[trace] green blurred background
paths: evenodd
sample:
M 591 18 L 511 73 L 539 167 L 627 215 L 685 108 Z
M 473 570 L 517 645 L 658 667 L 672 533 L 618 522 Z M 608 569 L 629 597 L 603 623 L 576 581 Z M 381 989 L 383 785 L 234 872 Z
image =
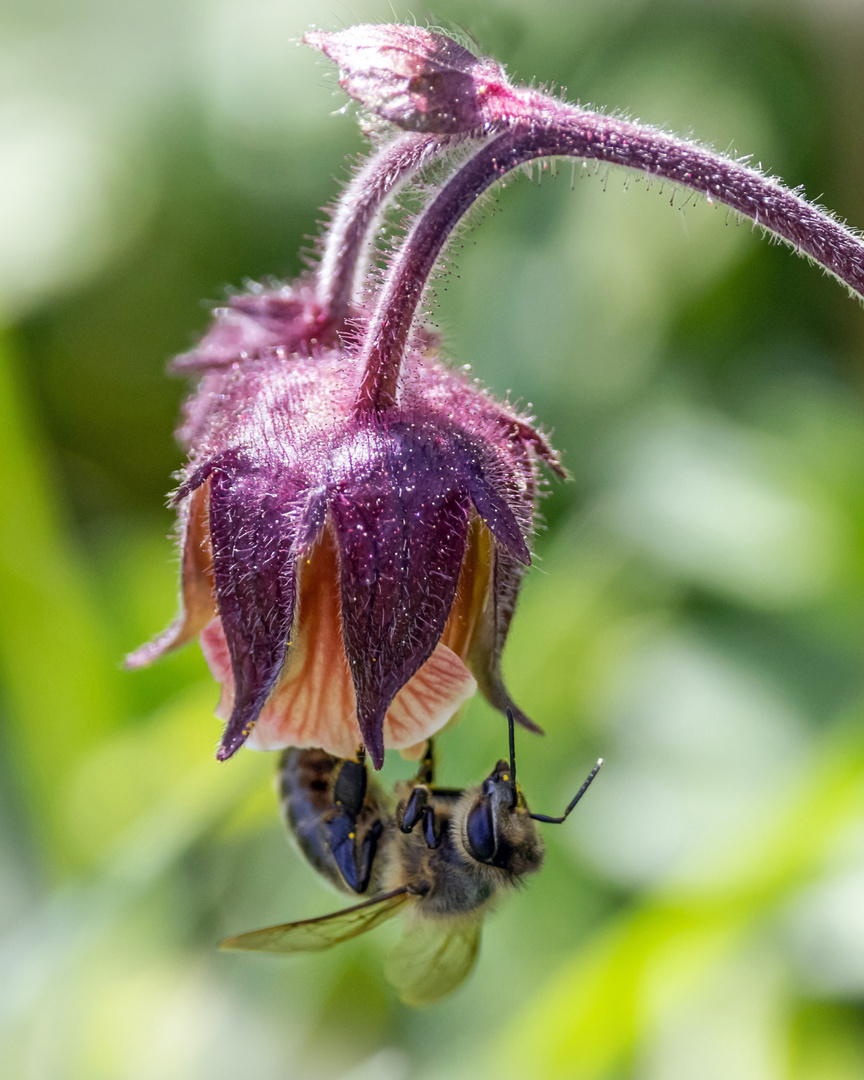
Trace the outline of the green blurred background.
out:
M 521 780 L 535 810 L 557 813 L 599 753 L 608 765 L 566 828 L 549 828 L 546 870 L 488 920 L 479 970 L 452 1000 L 421 1014 L 400 1006 L 380 973 L 392 926 L 322 956 L 282 961 L 215 952 L 225 934 L 331 910 L 336 902 L 284 841 L 271 788 L 272 757 L 249 753 L 217 766 L 216 689 L 195 646 L 147 672 L 124 674 L 120 658 L 172 617 L 176 584 L 165 493 L 182 458 L 171 437 L 184 386 L 164 376 L 165 361 L 194 342 L 227 285 L 298 274 L 322 205 L 332 198 L 361 139 L 326 66 L 293 43 L 313 21 L 327 29 L 394 16 L 387 2 L 322 5 L 295 0 L 2 0 L 0 44 L 0 665 L 0 1075 L 18 1080 L 438 1079 L 471 1076 L 661 1080 L 861 1080 L 864 1059 L 864 313 L 832 280 L 704 204 L 670 208 L 671 191 L 564 165 L 501 191 L 452 251 L 455 273 L 437 286 L 437 314 L 454 363 L 467 364 L 500 395 L 510 390 L 551 427 L 576 482 L 552 485 L 545 531 L 504 661 L 512 691 L 549 735 L 519 738 Z M 864 222 L 864 8 L 859 0 L 701 2 L 440 0 L 433 12 L 397 7 L 396 15 L 464 26 L 517 77 L 563 84 L 576 97 L 746 153 L 860 227 Z M 476 783 L 506 746 L 503 721 L 478 701 L 441 744 L 443 783 Z M 388 781 L 410 770 L 397 759 L 386 766 Z

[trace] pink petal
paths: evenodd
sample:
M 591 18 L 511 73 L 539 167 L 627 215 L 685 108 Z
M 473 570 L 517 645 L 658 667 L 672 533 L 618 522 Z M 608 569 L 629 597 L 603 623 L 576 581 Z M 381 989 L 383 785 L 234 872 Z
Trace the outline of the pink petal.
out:
M 234 702 L 234 682 L 230 652 L 220 618 L 215 617 L 201 633 L 199 640 L 204 657 L 215 680 L 221 684 L 221 697 L 214 714 L 217 718 L 227 722 L 230 718 Z
M 317 747 L 340 757 L 353 757 L 362 740 L 356 717 L 356 700 L 336 624 L 333 642 L 339 646 L 338 655 L 327 649 L 310 650 L 301 645 L 293 656 L 290 668 L 265 705 L 246 745 L 255 750 L 275 750 L 290 746 Z M 398 749 L 409 748 L 420 744 L 440 730 L 476 691 L 476 681 L 456 654 L 440 643 L 426 662 L 399 693 L 384 718 L 384 747 Z M 230 656 L 220 621 L 215 618 L 201 635 L 202 650 L 213 675 L 223 686 L 217 716 L 224 719 L 232 713 L 234 690 Z
M 406 749 L 426 740 L 440 730 L 475 692 L 477 687 L 476 681 L 458 656 L 445 645 L 439 644 L 431 656 L 399 693 L 385 716 L 384 729 L 385 748 Z
M 182 552 L 181 590 L 178 614 L 170 626 L 153 640 L 140 647 L 128 656 L 125 663 L 127 668 L 136 669 L 147 665 L 191 640 L 202 631 L 214 615 L 212 554 L 209 531 L 209 515 L 208 511 L 210 484 L 209 478 L 190 495 L 183 509 L 181 546 Z

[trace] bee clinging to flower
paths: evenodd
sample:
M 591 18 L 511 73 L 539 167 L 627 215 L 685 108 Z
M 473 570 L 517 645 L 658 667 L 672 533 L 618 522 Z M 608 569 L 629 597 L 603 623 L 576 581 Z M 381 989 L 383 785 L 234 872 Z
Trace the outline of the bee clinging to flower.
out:
M 364 761 L 338 759 L 319 750 L 287 750 L 276 775 L 286 824 L 298 847 L 313 867 L 336 889 L 355 897 L 371 891 L 370 899 L 333 914 L 241 934 L 222 943 L 222 948 L 283 954 L 327 949 L 366 932 L 400 912 L 407 916 L 404 936 L 388 959 L 385 972 L 405 1003 L 418 1006 L 430 1005 L 454 991 L 471 972 L 478 954 L 484 918 L 503 894 L 514 889 L 542 867 L 545 849 L 535 822 L 563 824 L 591 785 L 603 762 L 599 759 L 562 814 L 556 817 L 531 813 L 516 776 L 514 717 L 508 708 L 509 760 L 501 759 L 481 784 L 465 790 L 434 787 L 434 756 L 429 746 L 414 782 L 399 782 L 391 800 L 367 773 Z
M 512 701 L 501 678 L 501 655 L 530 551 L 542 466 L 564 475 L 558 457 L 533 423 L 440 362 L 436 337 L 422 323 L 424 290 L 453 229 L 488 188 L 516 168 L 538 158 L 567 156 L 635 169 L 708 196 L 752 220 L 825 268 L 859 296 L 864 292 L 864 245 L 856 234 L 782 185 L 741 163 L 646 126 L 567 104 L 536 89 L 512 84 L 498 63 L 479 58 L 444 34 L 404 26 L 360 26 L 334 34 L 311 32 L 305 39 L 338 63 L 342 88 L 358 100 L 383 140 L 346 189 L 334 210 L 316 271 L 290 286 L 232 296 L 196 349 L 175 362 L 177 370 L 198 379 L 179 434 L 189 456 L 175 500 L 180 512 L 182 559 L 181 612 L 167 632 L 129 658 L 132 667 L 144 664 L 197 636 L 222 690 L 220 713 L 227 723 L 217 756 L 228 759 L 243 743 L 260 748 L 317 747 L 339 758 L 353 755 L 361 743 L 379 768 L 388 747 L 411 751 L 444 726 L 479 686 L 492 705 L 533 727 Z M 381 213 L 397 191 L 433 162 L 437 167 L 423 208 L 380 274 L 367 272 L 366 253 Z

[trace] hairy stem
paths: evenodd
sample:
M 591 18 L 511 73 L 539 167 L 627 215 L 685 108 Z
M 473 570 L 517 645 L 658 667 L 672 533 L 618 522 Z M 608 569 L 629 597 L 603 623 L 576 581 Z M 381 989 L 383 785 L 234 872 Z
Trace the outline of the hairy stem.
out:
M 368 239 L 383 205 L 396 191 L 454 140 L 450 137 L 423 133 L 409 133 L 401 136 L 374 155 L 347 185 L 338 202 L 330 225 L 325 234 L 323 254 L 317 271 L 318 299 L 329 323 L 339 326 L 348 315 L 356 284 L 362 273 Z
M 750 219 L 832 274 L 860 298 L 864 298 L 864 239 L 798 195 L 756 171 L 705 148 L 647 127 L 563 104 L 532 91 L 512 94 L 508 129 L 491 140 L 457 170 L 421 214 L 388 271 L 364 339 L 360 360 L 365 370 L 354 410 L 360 416 L 380 414 L 395 405 L 401 360 L 425 286 L 446 241 L 459 220 L 484 191 L 510 171 L 533 159 L 562 156 L 599 161 L 631 168 L 700 193 Z

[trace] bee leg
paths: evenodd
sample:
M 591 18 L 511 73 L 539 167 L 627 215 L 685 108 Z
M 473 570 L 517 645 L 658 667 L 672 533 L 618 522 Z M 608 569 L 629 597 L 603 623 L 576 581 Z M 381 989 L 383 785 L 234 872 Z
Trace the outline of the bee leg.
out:
M 356 839 L 357 819 L 364 805 L 367 787 L 367 773 L 363 762 L 346 760 L 341 763 L 333 787 L 333 806 L 332 816 L 325 826 L 328 845 L 340 872 L 347 885 L 355 892 L 362 893 L 368 887 L 375 851 L 383 827 L 379 821 L 369 829 L 363 840 L 358 860 Z
M 458 797 L 463 793 L 463 789 L 434 787 L 434 779 L 436 768 L 434 749 L 434 741 L 431 737 L 427 742 L 424 754 L 414 781 L 415 785 L 429 787 L 430 793 L 447 797 Z M 419 819 L 419 815 L 412 823 L 416 824 Z
M 423 824 L 424 838 L 428 847 L 433 850 L 438 847 L 441 841 L 441 835 L 436 829 L 436 822 L 434 810 L 432 806 L 426 806 L 423 817 Z
M 357 887 L 359 883 L 355 854 L 355 839 L 356 819 L 344 812 L 338 812 L 326 826 L 327 843 L 344 880 L 353 891 L 358 891 Z
M 379 842 L 384 830 L 384 823 L 379 819 L 374 820 L 366 831 L 359 846 L 357 842 L 357 828 L 356 821 L 345 813 L 339 813 L 327 826 L 327 834 L 328 844 L 341 874 L 347 885 L 356 893 L 364 893 L 368 887 Z
M 367 788 L 367 773 L 364 763 L 350 760 L 345 760 L 340 763 L 333 787 L 333 801 L 335 806 L 349 815 L 356 818 L 364 804 Z
M 439 846 L 441 837 L 436 828 L 434 808 L 428 802 L 430 793 L 428 788 L 422 784 L 414 787 L 409 797 L 399 823 L 402 833 L 409 833 L 413 831 L 414 827 L 422 821 L 424 838 L 428 847 L 435 848 Z
M 359 865 L 358 882 L 356 890 L 360 894 L 366 891 L 370 880 L 375 856 L 377 852 L 379 840 L 383 832 L 384 826 L 382 821 L 378 819 L 371 825 L 363 839 L 359 854 Z
M 415 784 L 430 786 L 434 783 L 435 764 L 434 749 L 434 740 L 431 738 L 427 740 L 426 747 L 423 757 L 420 762 L 417 775 L 415 779 Z
M 400 823 L 400 828 L 403 833 L 410 833 L 417 824 L 423 819 L 425 812 L 428 808 L 429 790 L 425 785 L 419 785 L 414 787 L 405 806 Z

